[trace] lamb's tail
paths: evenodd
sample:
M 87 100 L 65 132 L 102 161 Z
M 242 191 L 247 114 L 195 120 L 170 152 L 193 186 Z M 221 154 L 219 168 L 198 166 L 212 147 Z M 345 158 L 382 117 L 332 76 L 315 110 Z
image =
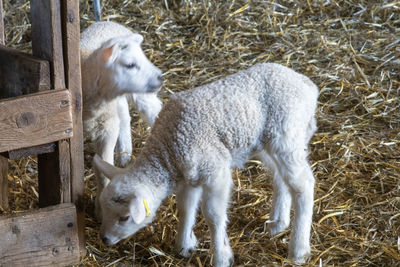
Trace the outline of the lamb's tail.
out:
M 101 11 L 100 0 L 95 0 L 93 1 L 94 9 L 94 13 L 95 21 L 97 22 L 101 20 Z

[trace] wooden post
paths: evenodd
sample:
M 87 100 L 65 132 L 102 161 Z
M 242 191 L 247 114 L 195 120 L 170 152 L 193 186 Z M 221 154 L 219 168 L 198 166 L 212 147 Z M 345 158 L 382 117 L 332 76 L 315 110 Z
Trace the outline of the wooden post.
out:
M 76 205 L 78 226 L 78 231 L 81 253 L 81 257 L 86 254 L 85 246 L 84 217 L 84 165 L 83 142 L 82 107 L 81 71 L 79 54 L 80 46 L 80 32 L 79 1 L 73 0 L 62 1 L 61 13 L 62 19 L 63 43 L 64 53 L 65 75 L 67 87 L 70 90 L 72 98 L 73 120 L 73 128 L 74 134 L 70 141 L 69 146 L 71 158 L 70 160 L 71 174 L 71 195 L 73 203 Z
M 5 211 L 9 209 L 8 200 L 8 161 L 5 157 L 1 156 L 0 157 L 0 203 L 1 209 Z M 0 0 L 0 45 L 4 45 L 5 41 L 4 30 L 4 22 L 3 7 L 2 0 Z
M 62 38 L 60 1 L 56 0 L 31 0 L 32 47 L 33 55 L 49 61 L 51 72 L 51 84 L 53 89 L 65 88 L 65 79 Z M 39 206 L 43 207 L 71 201 L 70 174 L 69 141 L 59 141 L 57 149 L 54 153 L 44 154 L 38 155 L 39 199 Z
M 2 210 L 6 211 L 9 209 L 8 198 L 8 160 L 2 156 L 0 156 L 0 206 L 1 206 L 0 210 Z
M 51 80 L 53 89 L 59 89 L 66 88 L 65 84 L 64 69 L 62 43 L 61 21 L 60 6 L 60 1 L 54 0 L 31 0 L 31 21 L 32 27 L 31 34 L 33 55 L 39 58 L 47 60 L 50 62 L 51 70 Z
M 5 42 L 4 27 L 4 18 L 3 7 L 2 0 L 0 0 L 0 44 L 3 44 L 4 46 Z

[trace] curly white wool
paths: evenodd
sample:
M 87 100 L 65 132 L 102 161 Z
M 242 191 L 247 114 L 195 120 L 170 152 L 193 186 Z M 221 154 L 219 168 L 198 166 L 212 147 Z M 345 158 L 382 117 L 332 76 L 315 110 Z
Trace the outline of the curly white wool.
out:
M 162 200 L 172 192 L 176 193 L 179 221 L 176 247 L 182 256 L 189 256 L 191 251 L 196 247 L 197 241 L 192 229 L 194 224 L 198 203 L 202 204 L 202 210 L 210 229 L 213 243 L 214 257 L 214 266 L 230 266 L 233 260 L 233 256 L 226 230 L 228 203 L 232 186 L 231 167 L 241 167 L 250 157 L 257 156 L 268 166 L 274 170 L 273 186 L 274 184 L 273 207 L 270 217 L 269 230 L 274 236 L 286 229 L 289 224 L 291 203 L 294 202 L 294 221 L 289 248 L 289 256 L 299 262 L 304 262 L 310 253 L 310 232 L 312 220 L 314 179 L 307 157 L 307 149 L 309 141 L 316 129 L 315 113 L 318 95 L 318 89 L 307 77 L 279 64 L 267 63 L 259 64 L 215 82 L 174 95 L 161 111 L 141 153 L 130 167 L 122 169 L 109 165 L 96 157 L 94 162 L 106 176 L 113 179 L 100 196 L 102 209 L 108 214 L 103 216 L 101 230 L 102 241 L 109 245 L 129 236 L 147 224 L 151 222 Z M 147 217 L 142 202 L 145 198 L 152 215 Z
M 157 96 L 157 92 L 162 84 L 161 71 L 146 58 L 140 46 L 143 39 L 141 35 L 134 33 L 127 28 L 117 23 L 107 21 L 94 23 L 81 34 L 80 48 L 82 67 L 83 116 L 84 131 L 85 137 L 93 142 L 95 152 L 110 164 L 114 164 L 114 152 L 116 152 L 118 165 L 124 166 L 131 160 L 132 146 L 128 99 L 143 115 L 151 126 L 162 107 L 162 103 Z M 108 183 L 108 179 L 97 173 L 98 183 L 98 196 L 104 187 Z M 96 201 L 96 214 L 100 213 L 99 206 Z

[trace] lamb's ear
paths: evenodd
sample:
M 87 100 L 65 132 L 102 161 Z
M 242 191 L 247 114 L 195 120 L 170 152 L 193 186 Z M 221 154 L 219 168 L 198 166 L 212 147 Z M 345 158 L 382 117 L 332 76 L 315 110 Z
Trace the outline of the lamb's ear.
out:
M 134 196 L 130 202 L 130 213 L 133 220 L 136 224 L 141 224 L 144 220 L 146 217 L 146 212 L 145 207 L 143 201 L 144 200 L 139 197 Z
M 112 165 L 102 159 L 101 158 L 101 157 L 96 154 L 94 157 L 92 162 L 96 169 L 106 176 L 107 178 L 111 179 L 117 175 L 122 173 L 124 172 L 122 168 L 119 168 Z
M 113 63 L 117 58 L 120 52 L 120 47 L 118 43 L 114 43 L 114 44 L 106 48 L 101 51 L 101 57 L 104 63 L 108 65 Z

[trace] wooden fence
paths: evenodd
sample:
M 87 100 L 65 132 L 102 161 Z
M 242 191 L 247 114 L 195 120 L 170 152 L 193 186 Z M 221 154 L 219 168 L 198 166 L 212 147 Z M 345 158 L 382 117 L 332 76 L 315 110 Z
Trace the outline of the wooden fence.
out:
M 29 211 L 22 213 L 0 216 L 0 266 L 63 266 L 78 263 L 80 255 L 85 255 L 84 224 L 83 140 L 82 127 L 82 105 L 79 48 L 80 29 L 79 24 L 79 0 L 30 0 L 32 54 L 27 54 L 4 46 L 4 16 L 2 0 L 0 0 L 0 173 L 0 204 L 3 210 L 8 210 L 8 159 L 17 159 L 31 155 L 38 155 L 39 210 Z

